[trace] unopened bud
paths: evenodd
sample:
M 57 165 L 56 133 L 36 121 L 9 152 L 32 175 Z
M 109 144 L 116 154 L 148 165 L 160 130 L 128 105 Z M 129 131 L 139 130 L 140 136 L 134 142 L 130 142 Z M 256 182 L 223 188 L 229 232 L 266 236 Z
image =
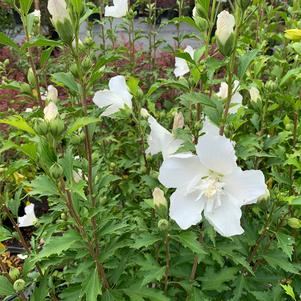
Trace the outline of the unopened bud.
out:
M 63 132 L 65 128 L 64 121 L 60 119 L 53 119 L 55 120 L 51 120 L 49 124 L 50 132 L 51 133 L 53 137 L 59 137 Z
M 20 276 L 20 272 L 18 268 L 12 267 L 11 267 L 9 271 L 9 274 L 10 278 L 14 281 Z
M 164 195 L 164 193 L 160 188 L 156 187 L 153 192 L 153 197 L 154 203 L 156 207 L 161 207 L 159 206 L 167 207 L 167 203 L 166 199 Z
M 49 171 L 51 176 L 55 179 L 59 179 L 63 174 L 63 170 L 62 166 L 57 163 L 55 163 L 50 167 Z
M 158 223 L 158 228 L 163 231 L 165 231 L 169 228 L 169 224 L 168 220 L 164 219 L 160 219 Z
M 29 68 L 28 70 L 27 77 L 28 81 L 31 86 L 34 86 L 35 84 L 35 78 L 32 68 Z
M 37 134 L 41 136 L 45 136 L 48 132 L 48 125 L 44 120 L 40 120 L 35 122 L 34 129 Z
M 26 284 L 24 280 L 23 279 L 19 279 L 15 281 L 13 285 L 14 290 L 17 292 L 23 291 L 25 287 Z
M 53 102 L 57 101 L 58 97 L 58 91 L 53 85 L 49 85 L 47 89 L 48 90 L 47 93 L 47 98 L 48 100 Z
M 296 229 L 297 229 L 301 228 L 301 220 L 300 220 L 296 218 L 289 218 L 288 220 L 288 224 L 291 228 Z

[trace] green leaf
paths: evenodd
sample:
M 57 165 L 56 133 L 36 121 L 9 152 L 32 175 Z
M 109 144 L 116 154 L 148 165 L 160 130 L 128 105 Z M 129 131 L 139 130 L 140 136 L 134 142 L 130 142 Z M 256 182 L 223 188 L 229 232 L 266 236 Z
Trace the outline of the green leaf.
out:
M 11 47 L 16 50 L 19 51 L 20 51 L 20 47 L 11 39 L 3 33 L 1 31 L 0 33 L 0 44 Z
M 289 284 L 287 285 L 280 284 L 283 289 L 284 289 L 285 293 L 291 297 L 292 299 L 296 301 L 296 297 L 293 289 Z
M 301 68 L 299 67 L 297 68 L 295 68 L 290 70 L 283 76 L 281 81 L 280 83 L 280 87 L 283 86 L 295 77 L 299 75 L 300 75 Z
M 208 290 L 220 292 L 224 291 L 229 289 L 229 286 L 225 284 L 226 282 L 233 281 L 236 277 L 236 275 L 239 270 L 239 268 L 233 267 L 229 268 L 225 267 L 219 271 L 216 271 L 212 268 L 208 268 L 203 277 L 200 277 L 202 284 L 202 290 Z
M 130 246 L 135 249 L 139 249 L 143 247 L 148 247 L 152 245 L 156 242 L 160 240 L 160 238 L 156 236 L 149 233 L 144 233 L 137 237 L 134 237 L 134 242 L 135 243 Z
M 18 115 L 14 115 L 16 116 L 12 116 L 7 119 L 0 119 L 0 123 L 7 124 L 12 126 L 29 133 L 30 134 L 35 134 L 35 132 L 33 128 L 29 126 L 25 119 L 22 119 L 24 118 Z
M 77 130 L 90 124 L 96 123 L 100 121 L 100 119 L 99 118 L 91 117 L 82 117 L 78 119 L 68 128 L 68 129 L 66 133 L 67 136 L 71 135 L 71 134 Z
M 281 233 L 276 233 L 276 237 L 278 242 L 278 247 L 282 249 L 283 251 L 288 257 L 291 261 L 294 248 L 295 241 L 294 237 Z
M 30 299 L 30 301 L 36 301 L 47 300 L 46 298 L 48 294 L 48 285 L 47 287 L 48 281 L 48 276 L 44 276 L 39 282 L 39 286 L 38 287 L 36 286 L 33 294 Z
M 208 253 L 203 249 L 203 248 L 198 240 L 198 237 L 196 233 L 188 230 L 189 231 L 183 231 L 178 235 L 174 236 L 174 238 L 180 242 L 184 247 L 189 249 L 194 253 L 198 255 L 204 255 Z
M 263 256 L 263 257 L 267 262 L 270 266 L 276 270 L 279 268 L 283 269 L 284 271 L 292 273 L 297 274 L 300 272 L 300 266 L 296 265 L 298 264 L 293 264 L 289 262 L 283 253 L 281 253 L 274 251 L 275 252 L 271 252 L 267 255 Z
M 52 75 L 52 79 L 56 84 L 61 86 L 66 87 L 70 90 L 70 92 L 78 93 L 79 91 L 78 85 L 75 80 L 74 76 L 69 72 L 67 73 L 60 72 Z
M 208 107 L 215 108 L 216 108 L 216 106 L 214 102 L 206 95 L 202 93 L 192 92 L 191 93 L 187 93 L 183 94 L 179 97 L 181 101 L 181 104 L 185 105 L 186 107 L 190 107 L 190 105 L 195 104 L 200 104 Z
M 45 245 L 42 250 L 38 255 L 34 257 L 33 261 L 36 262 L 44 258 L 46 258 L 53 255 L 59 255 L 64 251 L 65 251 L 71 248 L 75 243 L 79 243 L 81 240 L 81 238 L 78 233 L 72 230 L 67 231 L 69 232 L 65 232 L 63 236 L 53 236 L 47 241 L 46 241 Z
M 63 45 L 63 43 L 59 41 L 52 40 L 42 37 L 29 41 L 31 42 L 25 42 L 22 47 L 22 48 L 37 47 L 59 47 Z
M 0 275 L 0 296 L 7 296 L 11 295 L 16 293 L 15 292 L 13 288 L 13 286 L 8 279 L 4 276 Z
M 27 15 L 32 5 L 33 1 L 34 0 L 20 0 L 20 6 L 21 10 L 25 16 L 26 15 Z
M 101 295 L 101 283 L 100 283 L 96 267 L 93 272 L 93 273 L 88 275 L 88 280 L 87 284 L 83 287 L 83 289 L 86 295 L 86 300 L 89 301 L 93 301 L 97 300 L 97 296 L 100 295 Z
M 135 285 L 123 290 L 126 295 L 129 296 L 130 300 L 133 301 L 140 300 L 144 300 L 144 298 L 147 298 L 152 301 L 171 301 L 168 297 L 164 296 L 163 292 L 161 291 L 149 288 L 143 288 L 139 286 Z
M 200 28 L 194 21 L 191 17 L 183 16 L 179 17 L 177 17 L 172 19 L 172 22 L 186 23 L 187 24 L 194 28 L 198 31 L 202 33 L 204 32 L 200 29 Z
M 0 242 L 10 239 L 12 237 L 10 231 L 7 230 L 7 229 L 0 225 Z
M 241 80 L 242 79 L 252 61 L 254 60 L 257 55 L 259 51 L 255 49 L 248 52 L 239 58 L 238 72 L 238 76 Z
M 71 186 L 70 185 L 70 189 L 68 186 L 68 189 L 82 198 L 82 199 L 87 200 L 85 192 L 85 188 L 87 185 L 86 181 L 82 180 L 78 181 L 80 182 L 75 183 L 73 182 Z
M 251 292 L 250 292 L 256 299 L 258 301 L 271 301 L 273 300 L 271 296 L 270 292 L 253 291 Z
M 32 190 L 31 189 L 30 195 L 48 196 L 52 196 L 59 195 L 57 188 L 54 182 L 47 177 L 49 176 L 44 175 L 40 175 L 42 176 L 39 176 L 31 182 L 29 186 L 30 186 Z

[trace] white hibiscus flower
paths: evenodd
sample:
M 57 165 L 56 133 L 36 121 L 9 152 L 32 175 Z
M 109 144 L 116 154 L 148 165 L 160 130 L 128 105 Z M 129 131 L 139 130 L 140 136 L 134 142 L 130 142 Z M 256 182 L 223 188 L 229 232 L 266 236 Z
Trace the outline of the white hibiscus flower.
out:
M 236 163 L 236 155 L 232 144 L 230 140 L 223 136 L 205 134 L 199 138 L 199 141 L 196 147 L 197 156 L 190 153 L 177 154 L 165 159 L 160 169 L 159 181 L 168 188 L 177 188 L 170 198 L 170 216 L 182 229 L 186 229 L 200 222 L 202 218 L 202 212 L 208 221 L 215 229 L 220 234 L 227 237 L 240 234 L 244 231 L 240 224 L 241 212 L 241 206 L 254 203 L 261 197 L 265 195 L 267 189 L 263 173 L 258 170 L 251 170 L 243 171 Z
M 18 223 L 19 227 L 28 227 L 34 225 L 37 221 L 37 219 L 35 215 L 34 208 L 34 204 L 30 203 L 32 204 L 28 205 L 24 208 L 25 212 L 25 215 L 21 217 L 18 217 Z
M 128 10 L 128 0 L 113 0 L 113 6 L 106 6 L 105 9 L 105 16 L 108 17 L 121 18 L 125 16 L 127 14 Z

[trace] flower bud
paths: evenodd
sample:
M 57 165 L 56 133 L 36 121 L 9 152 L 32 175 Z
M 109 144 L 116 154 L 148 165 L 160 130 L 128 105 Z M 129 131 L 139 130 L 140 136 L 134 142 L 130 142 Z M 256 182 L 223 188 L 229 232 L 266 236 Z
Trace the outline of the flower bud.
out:
M 14 290 L 17 292 L 23 291 L 25 287 L 26 284 L 24 280 L 23 279 L 19 279 L 15 281 L 13 285 Z
M 64 121 L 60 119 L 53 119 L 55 120 L 51 120 L 49 124 L 50 133 L 51 133 L 53 137 L 59 137 L 63 132 L 65 128 Z
M 181 129 L 183 128 L 185 124 L 184 117 L 181 111 L 179 114 L 177 111 L 174 117 L 173 127 L 173 131 L 178 130 L 176 129 Z
M 252 102 L 257 102 L 261 98 L 259 90 L 255 87 L 251 87 L 249 90 L 250 96 Z
M 51 102 L 53 102 L 57 101 L 58 97 L 58 91 L 53 85 L 49 85 L 47 89 L 48 90 L 47 95 L 47 99 Z
M 77 65 L 76 64 L 72 64 L 70 67 L 70 72 L 71 72 L 73 76 L 77 78 L 79 74 Z
M 63 214 L 62 212 L 60 218 L 65 221 L 67 220 L 67 216 L 66 213 L 63 212 Z
M 82 65 L 82 67 L 85 71 L 89 71 L 87 70 L 91 69 L 92 63 L 91 59 L 89 58 L 91 57 L 87 57 L 83 60 Z
M 297 229 L 301 228 L 301 220 L 300 220 L 296 218 L 289 218 L 288 220 L 288 224 L 291 228 L 296 229 Z
M 158 223 L 158 227 L 161 231 L 165 231 L 169 228 L 169 224 L 168 220 L 164 219 L 160 219 Z
M 276 82 L 271 80 L 270 80 L 268 81 L 267 81 L 265 85 L 268 90 L 272 91 L 276 90 L 277 86 Z
M 46 121 L 50 121 L 56 118 L 58 114 L 58 109 L 55 103 L 54 102 L 50 102 L 44 109 L 44 118 Z
M 62 166 L 57 163 L 55 163 L 50 167 L 49 171 L 51 176 L 55 179 L 59 179 L 63 174 L 63 170 Z
M 167 207 L 167 203 L 166 199 L 164 195 L 164 193 L 160 188 L 156 187 L 153 191 L 153 197 L 154 203 L 156 207 L 161 207 L 159 206 Z
M 288 39 L 295 41 L 300 41 L 301 39 L 301 30 L 299 29 L 289 29 L 285 31 L 285 37 Z
M 20 272 L 18 268 L 12 267 L 11 267 L 9 271 L 9 274 L 10 278 L 14 281 L 20 276 Z
M 48 125 L 44 120 L 40 120 L 35 122 L 34 129 L 37 134 L 41 136 L 45 136 L 48 132 Z
M 35 78 L 32 68 L 29 68 L 28 70 L 27 77 L 28 81 L 31 86 L 34 86 L 35 84 Z
M 20 91 L 23 93 L 32 95 L 30 94 L 32 94 L 32 90 L 29 84 L 25 83 L 22 83 L 20 86 Z
M 69 15 L 67 8 L 67 4 L 66 4 L 65 0 L 49 0 L 47 8 L 52 18 L 53 23 L 62 22 L 62 24 L 65 20 L 70 18 Z
M 33 13 L 34 17 L 38 19 L 39 21 L 41 18 L 41 12 L 42 11 L 38 10 L 35 9 Z
M 141 108 L 140 113 L 140 115 L 144 118 L 148 118 L 150 115 L 148 111 L 144 108 Z
M 228 56 L 232 53 L 234 45 L 234 40 L 233 33 L 235 24 L 235 20 L 234 16 L 227 11 L 224 10 L 218 15 L 217 20 L 217 28 L 215 33 L 220 52 L 224 55 Z

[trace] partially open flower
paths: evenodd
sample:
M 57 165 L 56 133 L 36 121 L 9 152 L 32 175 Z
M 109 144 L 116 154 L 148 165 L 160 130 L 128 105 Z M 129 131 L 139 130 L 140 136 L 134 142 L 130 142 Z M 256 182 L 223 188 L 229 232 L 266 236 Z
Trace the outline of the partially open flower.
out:
M 56 118 L 58 114 L 58 109 L 55 103 L 54 102 L 50 102 L 44 109 L 44 119 L 49 122 L 50 121 Z
M 169 216 L 184 230 L 200 222 L 202 218 L 202 212 L 208 221 L 215 229 L 220 234 L 227 237 L 244 233 L 240 224 L 241 212 L 241 206 L 254 203 L 261 197 L 266 194 L 266 186 L 263 173 L 258 170 L 248 170 L 244 171 L 237 166 L 236 159 L 237 160 L 233 146 L 230 140 L 223 136 L 205 134 L 199 138 L 196 148 L 197 155 L 189 153 L 185 153 L 173 155 L 165 159 L 160 169 L 159 181 L 168 188 L 176 188 L 176 191 L 171 195 Z
M 234 86 L 232 92 L 233 93 L 231 99 L 231 106 L 229 110 L 229 113 L 236 113 L 238 109 L 242 106 L 242 102 L 243 98 L 241 94 L 238 92 L 239 86 L 240 85 L 239 81 L 235 80 L 234 82 Z M 218 93 L 217 92 L 217 96 L 224 100 L 225 99 L 228 97 L 228 84 L 224 82 L 222 82 Z
M 121 18 L 125 16 L 127 14 L 128 10 L 128 0 L 113 0 L 113 6 L 106 6 L 105 9 L 105 16 L 108 17 Z
M 24 210 L 25 210 L 25 215 L 21 217 L 18 217 L 18 223 L 19 227 L 26 227 L 33 226 L 37 221 L 37 219 L 35 215 L 34 208 L 34 204 L 30 203 L 32 204 L 26 206 Z
M 177 57 L 175 59 L 175 68 L 174 73 L 176 77 L 180 77 L 185 75 L 185 74 L 189 73 L 189 67 L 185 59 L 184 59 Z M 189 54 L 193 60 L 194 57 L 194 53 L 195 51 L 191 46 L 187 46 L 184 51 L 184 52 Z
M 153 191 L 153 198 L 155 206 L 160 207 L 160 206 L 167 207 L 167 203 L 166 199 L 164 195 L 164 193 L 160 188 L 156 187 Z
M 53 85 L 49 85 L 47 91 L 48 89 L 47 94 L 47 98 L 49 101 L 53 101 L 53 102 L 57 101 L 58 97 L 58 91 Z
M 106 108 L 102 115 L 103 116 L 110 116 L 126 106 L 132 109 L 132 101 L 131 103 L 132 96 L 130 93 L 124 77 L 119 75 L 114 77 L 110 79 L 109 84 L 109 90 L 101 90 L 95 93 L 94 98 L 93 96 L 93 101 L 98 107 L 102 108 Z
M 165 158 L 173 154 L 180 148 L 183 143 L 183 141 L 174 137 L 173 134 L 160 125 L 154 117 L 150 116 L 148 119 L 148 122 L 150 126 L 151 130 L 151 132 L 147 139 L 149 146 L 147 150 L 146 149 L 146 153 L 150 153 L 152 155 L 158 154 L 158 153 L 162 152 L 163 157 Z
M 230 37 L 233 32 L 235 24 L 235 19 L 233 15 L 228 12 L 228 11 L 225 10 L 220 13 L 219 14 L 217 18 L 216 31 L 216 36 L 220 43 L 224 46 Z
M 259 90 L 255 87 L 251 87 L 249 90 L 251 101 L 256 102 L 261 98 Z
M 48 5 L 47 7 L 49 12 L 52 17 L 53 22 L 55 23 L 58 21 L 62 22 L 63 23 L 65 19 L 69 19 L 69 14 L 67 8 L 67 6 L 65 0 L 50 0 L 48 1 Z

